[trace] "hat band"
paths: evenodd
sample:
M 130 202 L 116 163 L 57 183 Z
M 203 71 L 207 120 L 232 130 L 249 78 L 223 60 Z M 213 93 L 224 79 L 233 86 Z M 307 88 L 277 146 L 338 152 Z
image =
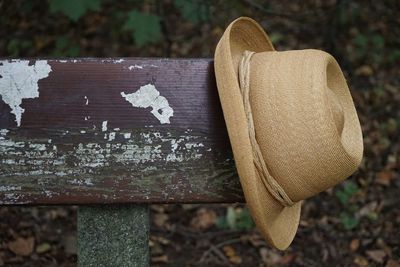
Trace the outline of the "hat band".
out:
M 259 145 L 256 139 L 255 131 L 252 112 L 251 108 L 249 95 L 250 85 L 250 61 L 252 56 L 255 52 L 245 50 L 244 52 L 239 65 L 239 78 L 240 88 L 243 100 L 244 107 L 248 125 L 249 136 L 252 148 L 253 160 L 255 166 L 261 178 L 264 185 L 272 196 L 284 206 L 291 206 L 295 204 L 290 198 L 285 191 L 268 171 L 266 164 L 264 159 Z

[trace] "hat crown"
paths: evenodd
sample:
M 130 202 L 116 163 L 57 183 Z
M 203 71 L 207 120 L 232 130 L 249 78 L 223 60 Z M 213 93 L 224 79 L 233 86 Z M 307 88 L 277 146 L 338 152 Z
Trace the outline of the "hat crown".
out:
M 305 199 L 329 188 L 351 175 L 357 169 L 362 157 L 362 137 L 357 115 L 345 80 L 339 66 L 332 56 L 324 52 L 316 50 L 296 50 L 283 52 L 270 51 L 253 54 L 250 64 L 250 100 L 254 123 L 256 138 L 270 173 L 286 192 L 293 201 L 299 201 Z
M 272 52 L 274 48 L 267 35 L 260 25 L 250 18 L 243 17 L 235 20 L 226 29 L 216 48 L 214 65 L 218 90 L 239 177 L 248 206 L 257 226 L 265 238 L 275 247 L 282 249 L 287 248 L 293 239 L 300 219 L 301 200 L 313 195 L 332 186 L 351 174 L 360 162 L 363 150 L 361 129 L 352 99 L 340 68 L 334 59 L 324 52 L 312 50 L 281 52 Z

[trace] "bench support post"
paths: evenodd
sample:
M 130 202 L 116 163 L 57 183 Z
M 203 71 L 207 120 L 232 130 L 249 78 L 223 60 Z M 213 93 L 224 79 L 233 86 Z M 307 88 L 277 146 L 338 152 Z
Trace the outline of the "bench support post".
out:
M 117 206 L 80 206 L 78 213 L 78 266 L 87 267 L 113 266 L 117 267 L 122 266 L 135 266 L 140 267 L 145 266 L 149 266 L 149 247 L 148 243 L 149 233 L 149 211 L 147 205 L 131 205 Z

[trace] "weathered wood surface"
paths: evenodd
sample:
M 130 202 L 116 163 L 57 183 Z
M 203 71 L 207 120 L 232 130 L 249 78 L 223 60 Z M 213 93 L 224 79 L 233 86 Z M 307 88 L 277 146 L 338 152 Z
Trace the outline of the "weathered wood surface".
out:
M 111 206 L 80 206 L 78 212 L 78 267 L 107 267 L 111 266 L 116 267 L 144 267 L 149 266 L 149 247 L 148 243 L 149 237 L 149 211 L 147 205 L 138 205 L 122 206 L 115 205 Z
M 215 84 L 212 61 L 207 59 L 186 60 L 156 59 L 86 59 L 25 61 L 21 60 L 0 60 L 0 204 L 55 204 L 157 202 L 222 202 L 243 201 L 243 196 L 236 172 Z

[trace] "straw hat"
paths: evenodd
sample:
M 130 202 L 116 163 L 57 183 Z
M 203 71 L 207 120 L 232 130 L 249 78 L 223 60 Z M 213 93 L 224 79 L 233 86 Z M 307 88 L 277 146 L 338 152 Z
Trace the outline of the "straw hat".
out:
M 279 52 L 275 51 L 268 37 L 259 24 L 250 18 L 242 17 L 232 22 L 225 31 L 217 46 L 215 54 L 215 70 L 218 89 L 237 169 L 248 207 L 260 231 L 270 244 L 279 249 L 286 249 L 292 241 L 298 227 L 302 200 L 310 197 L 333 186 L 352 174 L 358 167 L 362 159 L 363 147 L 361 129 L 355 108 L 344 77 L 338 64 L 332 56 L 319 50 L 299 50 Z

